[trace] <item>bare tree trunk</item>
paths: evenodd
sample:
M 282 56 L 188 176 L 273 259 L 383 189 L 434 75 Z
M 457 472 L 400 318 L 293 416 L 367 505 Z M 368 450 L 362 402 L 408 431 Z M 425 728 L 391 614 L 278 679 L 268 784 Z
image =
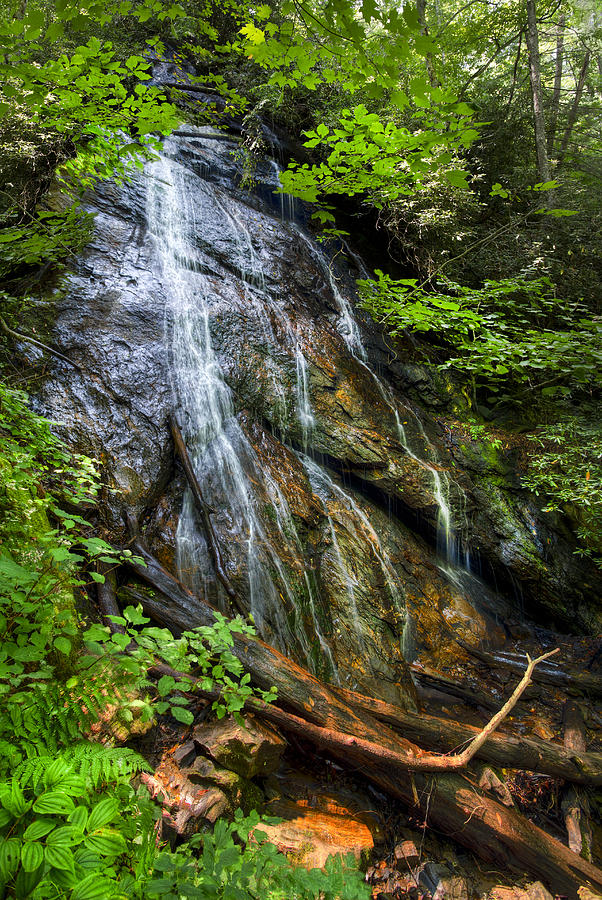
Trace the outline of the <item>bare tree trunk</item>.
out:
M 563 68 L 564 37 L 565 16 L 563 12 L 559 21 L 557 31 L 555 70 L 554 91 L 552 103 L 550 122 L 547 141 L 547 148 L 549 156 L 553 154 L 560 98 Z
M 566 127 L 558 160 L 558 165 L 561 166 L 564 161 L 568 148 L 573 128 L 577 119 L 579 106 L 582 95 L 589 66 L 591 55 L 588 49 L 584 56 L 576 87 L 576 91 L 570 111 Z
M 529 59 L 529 68 L 532 99 L 538 179 L 541 183 L 551 181 L 551 171 L 547 149 L 546 132 L 542 98 L 541 78 L 538 31 L 535 4 L 535 0 L 526 0 L 528 21 L 526 35 Z
M 426 0 L 417 0 L 417 9 L 418 17 L 421 33 L 426 36 L 429 34 L 426 22 Z M 432 54 L 428 52 L 425 58 L 426 66 L 430 84 L 433 88 L 439 86 L 439 81 L 435 72 Z

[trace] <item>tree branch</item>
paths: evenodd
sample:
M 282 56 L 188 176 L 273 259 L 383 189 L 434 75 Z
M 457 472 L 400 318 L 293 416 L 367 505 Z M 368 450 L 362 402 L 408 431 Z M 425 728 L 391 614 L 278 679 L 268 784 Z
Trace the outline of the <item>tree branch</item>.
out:
M 14 339 L 30 343 L 55 356 L 73 367 L 80 372 L 83 372 L 81 366 L 60 352 L 30 336 L 25 335 L 10 328 L 5 321 L 0 315 L 0 329 L 6 334 Z

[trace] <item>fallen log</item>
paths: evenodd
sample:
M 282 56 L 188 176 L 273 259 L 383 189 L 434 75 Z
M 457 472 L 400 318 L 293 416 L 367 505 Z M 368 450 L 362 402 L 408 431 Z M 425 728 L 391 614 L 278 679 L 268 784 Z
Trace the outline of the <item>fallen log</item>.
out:
M 355 736 L 314 725 L 304 719 L 259 700 L 250 700 L 245 706 L 246 711 L 259 713 L 262 717 L 326 749 L 337 752 L 346 747 L 359 754 L 366 763 L 389 763 L 394 769 L 425 772 L 446 772 L 465 768 L 495 729 L 511 710 L 528 684 L 535 666 L 542 660 L 548 657 L 551 653 L 529 662 L 523 677 L 510 698 L 483 729 L 479 732 L 462 752 L 453 755 L 433 754 L 409 744 L 408 752 L 402 753 L 385 748 L 381 744 L 359 738 Z M 221 696 L 219 692 L 203 690 L 200 686 L 197 691 L 203 698 L 214 700 Z M 169 674 L 180 679 L 186 679 L 187 675 L 162 667 L 162 674 Z M 200 684 L 200 680 L 194 679 L 195 684 Z
M 416 769 L 408 773 L 408 755 L 384 748 L 381 740 L 376 744 L 358 737 L 315 725 L 307 720 L 257 699 L 245 702 L 244 709 L 266 719 L 288 733 L 292 733 L 323 748 L 346 765 L 356 767 L 373 782 L 425 816 L 425 822 L 440 828 L 487 860 L 502 863 L 515 869 L 524 867 L 547 883 L 557 892 L 561 891 L 574 900 L 580 887 L 585 884 L 599 890 L 602 886 L 602 871 L 586 862 L 514 810 L 506 807 L 479 791 L 470 777 L 439 773 L 432 779 Z M 148 673 L 157 677 L 166 674 L 189 681 L 197 681 L 166 666 L 156 666 Z M 430 753 L 411 760 L 411 767 L 425 763 L 428 769 L 435 759 Z M 199 695 L 210 702 L 221 697 L 220 691 L 209 691 L 198 688 Z M 446 757 L 440 757 L 441 763 L 447 762 Z
M 182 465 L 198 511 L 201 517 L 210 555 L 213 563 L 217 579 L 223 587 L 229 599 L 238 611 L 246 616 L 248 612 L 239 595 L 231 583 L 225 570 L 217 538 L 211 521 L 209 509 L 205 501 L 182 435 L 180 428 L 173 413 L 169 418 L 169 424 L 176 451 Z
M 483 793 L 467 773 L 449 772 L 432 775 L 392 765 L 393 755 L 404 754 L 418 759 L 426 754 L 421 748 L 392 731 L 367 712 L 359 712 L 331 687 L 321 682 L 308 671 L 261 641 L 244 635 L 235 635 L 232 649 L 260 688 L 276 685 L 281 714 L 289 713 L 301 719 L 308 740 L 330 731 L 328 752 L 346 765 L 356 767 L 371 781 L 418 812 L 431 827 L 440 829 L 487 860 L 509 867 L 523 869 L 547 883 L 552 890 L 577 900 L 579 887 L 585 885 L 596 891 L 602 890 L 602 872 L 534 825 L 529 820 Z M 146 613 L 167 626 L 176 616 L 180 623 L 186 618 L 181 605 L 182 595 L 186 597 L 188 613 L 185 629 L 212 622 L 213 610 L 199 598 L 195 597 L 167 573 L 157 562 L 153 560 L 155 571 L 161 571 L 162 589 L 155 585 L 170 601 L 169 609 L 157 601 L 147 602 Z M 377 745 L 383 753 L 381 758 L 366 754 L 366 744 Z M 342 741 L 337 737 L 341 734 L 347 737 Z M 314 725 L 322 730 L 313 733 Z M 197 614 L 191 618 L 193 608 Z
M 531 737 L 521 737 L 497 732 L 490 735 L 487 741 L 478 751 L 477 758 L 500 767 L 521 769 L 548 775 L 582 785 L 602 785 L 602 753 L 578 752 L 547 741 Z M 448 752 L 474 738 L 481 731 L 477 727 L 455 721 L 405 710 L 382 701 L 337 686 L 334 690 L 341 695 L 358 710 L 367 712 L 399 731 L 409 740 L 444 752 Z
M 481 707 L 488 711 L 494 711 L 498 706 L 494 698 L 475 688 L 460 683 L 453 679 L 447 677 L 438 671 L 414 662 L 411 667 L 413 675 L 421 686 L 438 691 L 459 700 L 472 707 Z
M 561 804 L 561 808 L 564 814 L 568 838 L 568 844 L 571 850 L 591 861 L 592 832 L 589 817 L 590 810 L 587 795 L 582 788 L 571 785 L 565 792 Z M 581 707 L 574 700 L 568 700 L 564 708 L 564 742 L 566 751 L 584 754 L 586 749 L 585 726 Z
M 550 665 L 541 667 L 536 673 L 533 680 L 538 683 L 554 686 L 572 692 L 586 693 L 595 696 L 602 696 L 602 679 L 588 671 L 576 672 L 567 672 L 561 669 Z M 492 653 L 466 644 L 460 640 L 456 642 L 468 653 L 493 668 L 504 668 L 516 673 L 522 671 L 524 664 L 519 654 L 512 654 L 505 651 L 499 651 Z
M 98 574 L 103 576 L 104 581 L 96 583 L 98 603 L 102 618 L 103 623 L 109 627 L 113 633 L 125 633 L 124 627 L 112 621 L 111 617 L 119 617 L 121 613 L 116 597 L 117 581 L 115 571 L 115 567 L 111 564 L 98 561 L 96 567 Z

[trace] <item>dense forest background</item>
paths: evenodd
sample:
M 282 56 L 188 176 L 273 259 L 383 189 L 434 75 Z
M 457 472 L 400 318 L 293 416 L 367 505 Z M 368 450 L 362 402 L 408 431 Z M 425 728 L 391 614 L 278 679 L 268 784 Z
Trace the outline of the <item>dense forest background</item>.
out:
M 49 282 L 56 288 L 91 235 L 92 224 L 78 200 L 101 179 L 128 177 L 182 121 L 238 129 L 245 176 L 251 185 L 258 156 L 267 150 L 265 125 L 277 136 L 285 164 L 281 190 L 311 205 L 315 232 L 334 245 L 342 239 L 361 252 L 373 274 L 360 282 L 362 305 L 389 335 L 391 351 L 429 366 L 449 401 L 450 416 L 494 452 L 502 447 L 515 451 L 523 486 L 541 496 L 551 516 L 561 513 L 577 535 L 576 551 L 598 566 L 602 555 L 602 437 L 600 426 L 602 231 L 602 15 L 595 0 L 420 1 L 403 7 L 374 0 L 286 0 L 253 5 L 238 3 L 89 2 L 2 1 L 0 7 L 0 331 L 0 508 L 0 696 L 0 832 L 0 880 L 4 896 L 67 897 L 78 900 L 117 896 L 257 897 L 269 877 L 273 896 L 364 896 L 358 874 L 299 872 L 263 846 L 243 843 L 257 819 L 245 818 L 204 838 L 202 867 L 190 848 L 160 852 L 154 839 L 157 809 L 129 780 L 146 762 L 131 750 L 106 749 L 89 741 L 90 729 L 111 704 L 128 728 L 168 713 L 185 725 L 194 719 L 172 676 L 149 689 L 146 671 L 159 661 L 177 670 L 202 670 L 206 688 L 222 684 L 221 711 L 235 712 L 254 695 L 232 654 L 232 632 L 248 626 L 226 623 L 175 639 L 167 631 L 149 628 L 135 609 L 114 621 L 117 631 L 96 625 L 82 633 L 81 597 L 124 557 L 99 538 L 91 524 L 102 484 L 95 462 L 73 454 L 26 405 L 38 373 L 24 365 L 14 346 L 32 342 L 53 354 L 51 321 L 46 335 L 32 332 L 29 315 Z M 154 84 L 152 65 L 163 57 L 179 63 L 187 83 Z

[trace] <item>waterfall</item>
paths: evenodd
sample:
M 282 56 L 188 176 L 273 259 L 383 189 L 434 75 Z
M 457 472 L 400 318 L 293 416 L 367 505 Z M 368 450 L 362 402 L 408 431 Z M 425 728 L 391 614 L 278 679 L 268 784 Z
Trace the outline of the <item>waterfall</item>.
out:
M 208 504 L 224 515 L 233 545 L 245 548 L 246 576 L 250 611 L 261 633 L 273 631 L 281 647 L 298 646 L 307 663 L 313 665 L 312 641 L 298 620 L 298 604 L 291 578 L 257 511 L 264 497 L 274 511 L 277 531 L 285 548 L 284 558 L 302 561 L 302 549 L 297 535 L 291 528 L 292 516 L 282 492 L 261 468 L 255 452 L 244 433 L 235 414 L 232 396 L 212 346 L 211 330 L 212 308 L 218 292 L 217 281 L 201 271 L 196 240 L 202 229 L 203 204 L 209 201 L 223 209 L 224 201 L 216 189 L 166 155 L 148 167 L 147 216 L 149 229 L 154 238 L 157 258 L 164 283 L 169 287 L 166 327 L 171 354 L 172 383 L 174 403 L 191 459 Z M 180 578 L 193 589 L 203 588 L 214 580 L 206 544 L 199 535 L 191 492 L 187 489 L 176 534 L 177 556 Z M 308 597 L 315 632 L 321 639 L 311 593 Z M 258 271 L 251 257 L 250 271 Z M 166 153 L 174 150 L 167 141 Z
M 447 472 L 440 470 L 437 466 L 435 451 L 427 436 L 421 421 L 411 408 L 407 407 L 405 411 L 415 420 L 427 447 L 435 460 L 428 460 L 419 455 L 410 445 L 400 415 L 400 405 L 394 397 L 391 389 L 368 362 L 368 355 L 362 339 L 361 331 L 350 302 L 340 289 L 333 271 L 332 263 L 311 242 L 297 225 L 290 225 L 307 247 L 312 258 L 316 261 L 327 280 L 339 311 L 338 330 L 348 349 L 357 362 L 368 374 L 393 416 L 399 441 L 407 454 L 419 465 L 429 472 L 432 482 L 433 497 L 437 505 L 437 550 L 446 561 L 452 564 L 469 566 L 470 556 L 467 551 L 462 560 L 458 541 L 455 533 L 454 522 L 450 505 L 450 477 Z M 354 254 L 350 254 L 365 278 L 367 273 L 363 264 Z
M 177 135 L 165 142 L 162 156 L 147 167 L 147 217 L 161 279 L 167 290 L 165 332 L 170 355 L 173 403 L 199 484 L 219 532 L 226 570 L 246 602 L 260 633 L 303 661 L 314 672 L 333 681 L 356 680 L 356 672 L 379 680 L 383 664 L 390 680 L 397 664 L 391 656 L 406 650 L 404 587 L 367 513 L 347 490 L 309 455 L 317 423 L 312 404 L 310 373 L 307 353 L 308 332 L 268 279 L 261 233 L 273 234 L 274 220 L 254 211 L 247 216 L 237 201 L 195 164 L 186 166 L 178 161 L 180 150 Z M 223 349 L 229 313 L 249 321 L 255 354 L 260 347 L 262 373 L 269 386 L 273 423 L 285 435 L 299 433 L 302 452 L 297 455 L 321 515 L 320 540 L 330 547 L 328 565 L 315 570 L 306 524 L 301 534 L 286 497 L 259 444 L 257 450 L 235 410 L 233 393 L 211 337 L 217 327 Z M 409 455 L 431 474 L 445 554 L 450 555 L 451 516 L 447 502 L 448 476 L 409 447 L 400 411 L 409 414 L 370 365 L 351 303 L 340 289 L 325 256 L 293 222 L 284 226 L 300 237 L 326 280 L 339 312 L 338 327 L 350 354 L 375 386 L 394 419 L 399 441 Z M 208 546 L 198 523 L 193 497 L 186 489 L 176 531 L 176 561 L 180 578 L 192 589 L 226 603 L 217 585 Z M 374 668 L 374 649 L 366 644 L 366 619 L 371 617 L 369 593 L 376 588 L 400 622 L 391 648 Z M 206 260 L 205 235 L 210 228 L 221 258 L 234 277 L 227 277 Z M 332 578 L 337 585 L 334 596 L 322 580 Z M 335 615 L 324 600 L 337 596 Z M 335 645 L 344 618 L 343 645 Z M 369 581 L 357 577 L 362 567 Z
M 307 452 L 311 441 L 312 432 L 315 426 L 315 419 L 311 403 L 307 371 L 307 363 L 299 342 L 297 341 L 295 350 L 296 372 L 297 414 L 301 426 L 302 434 L 302 444 L 304 452 Z

